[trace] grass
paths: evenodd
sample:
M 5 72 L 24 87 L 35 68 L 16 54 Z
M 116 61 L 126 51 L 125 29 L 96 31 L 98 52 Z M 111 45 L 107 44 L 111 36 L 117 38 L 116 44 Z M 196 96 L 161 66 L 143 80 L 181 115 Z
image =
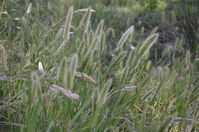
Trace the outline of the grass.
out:
M 182 27 L 183 29 L 184 35 L 186 42 L 186 47 L 189 48 L 192 54 L 192 58 L 195 59 L 195 55 L 197 54 L 198 50 L 198 31 L 197 31 L 199 26 L 198 22 L 199 10 L 197 7 L 199 6 L 199 2 L 196 0 L 187 1 L 185 0 L 179 0 L 181 1 L 177 1 L 176 6 L 177 4 L 177 9 L 178 9 L 183 13 L 179 13 L 182 14 L 183 21 L 180 23 L 182 23 Z
M 121 131 L 136 131 L 140 132 L 145 131 L 157 132 L 168 131 L 199 131 L 199 117 L 198 108 L 199 104 L 198 77 L 198 68 L 196 62 L 191 61 L 191 56 L 189 51 L 186 52 L 184 58 L 172 58 L 172 65 L 153 66 L 149 58 L 150 48 L 158 43 L 159 33 L 154 30 L 144 39 L 140 39 L 135 43 L 136 28 L 132 25 L 120 36 L 116 35 L 118 42 L 114 45 L 110 42 L 110 38 L 114 30 L 106 26 L 106 21 L 102 20 L 98 22 L 97 26 L 93 26 L 92 21 L 92 17 L 95 12 L 89 8 L 79 12 L 77 8 L 64 1 L 59 2 L 53 1 L 47 2 L 42 0 L 37 2 L 30 3 L 4 0 L 1 4 L 0 27 L 1 30 L 0 35 L 0 101 L 0 131 L 26 132 L 45 131 L 49 132 L 60 131 Z

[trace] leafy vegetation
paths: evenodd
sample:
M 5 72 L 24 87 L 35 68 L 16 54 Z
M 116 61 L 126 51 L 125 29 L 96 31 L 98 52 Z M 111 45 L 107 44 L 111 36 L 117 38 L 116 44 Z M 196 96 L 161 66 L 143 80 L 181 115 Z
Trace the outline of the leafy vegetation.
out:
M 197 10 L 196 8 L 184 12 L 189 13 L 183 15 L 176 11 L 177 5 L 172 6 L 173 1 L 159 0 L 143 0 L 142 2 L 130 0 L 107 0 L 97 1 L 88 0 L 82 1 L 74 0 L 59 1 L 53 0 L 49 1 L 41 0 L 38 1 L 2 0 L 0 10 L 0 121 L 0 131 L 26 132 L 45 131 L 49 132 L 60 131 L 115 131 L 134 131 L 138 132 L 149 131 L 151 132 L 176 131 L 199 131 L 199 98 L 198 71 L 199 65 L 197 47 L 198 41 L 196 28 L 198 24 L 195 17 L 190 16 L 191 12 Z M 193 28 L 192 34 L 186 33 Z M 191 25 L 184 25 L 189 22 Z M 188 16 L 191 18 L 183 19 Z M 184 28 L 182 33 L 181 26 Z M 187 43 L 191 46 L 186 47 Z M 189 5 L 188 9 L 193 6 Z

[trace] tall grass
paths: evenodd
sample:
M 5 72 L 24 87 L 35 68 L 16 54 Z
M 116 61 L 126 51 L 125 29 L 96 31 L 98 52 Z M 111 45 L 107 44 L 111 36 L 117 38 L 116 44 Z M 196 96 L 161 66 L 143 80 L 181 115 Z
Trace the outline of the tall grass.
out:
M 199 20 L 198 21 L 199 13 L 199 1 L 197 0 L 178 0 L 176 6 L 177 6 L 177 10 L 179 10 L 179 14 L 182 18 L 181 25 L 183 29 L 183 33 L 186 41 L 186 48 L 190 50 L 192 54 L 192 58 L 194 59 L 199 55 L 197 54 L 198 48 L 198 44 L 199 40 L 198 36 Z
M 96 28 L 92 26 L 91 19 L 93 12 L 90 7 L 86 12 L 76 13 L 76 9 L 73 7 L 68 8 L 68 13 L 56 20 L 50 26 L 44 24 L 50 18 L 47 18 L 43 23 L 42 18 L 37 17 L 40 12 L 34 11 L 52 11 L 52 9 L 45 9 L 41 7 L 37 7 L 37 2 L 33 2 L 31 11 L 29 11 L 29 15 L 24 14 L 19 17 L 19 22 L 14 23 L 21 28 L 13 31 L 18 35 L 6 37 L 9 29 L 1 32 L 1 38 L 6 41 L 1 46 L 4 52 L 0 54 L 2 56 L 7 56 L 0 60 L 4 64 L 8 64 L 6 69 L 1 68 L 0 79 L 0 130 L 17 132 L 20 131 L 49 131 L 100 131 L 190 131 L 199 130 L 198 121 L 198 89 L 197 78 L 195 75 L 195 65 L 190 62 L 190 54 L 188 51 L 184 61 L 174 60 L 173 66 L 153 67 L 150 62 L 149 57 L 149 49 L 158 42 L 159 33 L 152 33 L 146 39 L 139 42 L 138 45 L 134 45 L 131 36 L 136 30 L 133 26 L 129 27 L 119 40 L 115 48 L 111 49 L 110 43 L 107 40 L 109 30 L 106 26 L 106 23 L 102 20 Z M 1 20 L 7 21 L 9 26 L 16 27 L 6 20 L 13 15 L 8 11 L 8 15 L 2 16 Z M 3 11 L 10 9 L 2 7 Z M 0 28 L 5 28 L 2 24 Z

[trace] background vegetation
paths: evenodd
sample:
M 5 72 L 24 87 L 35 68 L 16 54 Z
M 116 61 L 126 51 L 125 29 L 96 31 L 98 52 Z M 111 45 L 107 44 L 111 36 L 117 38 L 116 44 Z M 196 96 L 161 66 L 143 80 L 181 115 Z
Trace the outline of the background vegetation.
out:
M 144 0 L 140 1 L 132 0 L 72 0 L 2 0 L 0 6 L 0 131 L 10 131 L 14 132 L 23 131 L 27 132 L 44 131 L 51 132 L 58 131 L 110 131 L 161 132 L 165 131 L 180 132 L 182 131 L 189 132 L 199 131 L 199 75 L 198 29 L 199 19 L 199 4 L 198 0 Z

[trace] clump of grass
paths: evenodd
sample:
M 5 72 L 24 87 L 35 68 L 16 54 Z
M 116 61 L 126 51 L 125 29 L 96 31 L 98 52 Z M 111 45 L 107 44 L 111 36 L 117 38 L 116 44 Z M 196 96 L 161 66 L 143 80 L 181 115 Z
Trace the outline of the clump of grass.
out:
M 24 25 L 20 25 L 23 31 L 15 31 L 21 34 L 8 39 L 5 34 L 2 39 L 7 39 L 11 42 L 7 53 L 2 54 L 8 56 L 7 65 L 13 67 L 4 73 L 5 76 L 0 77 L 0 98 L 3 103 L 0 102 L 0 108 L 4 107 L 4 114 L 0 114 L 0 130 L 4 131 L 6 130 L 15 132 L 20 131 L 107 131 L 147 131 L 184 131 L 191 125 L 196 131 L 199 129 L 197 124 L 198 115 L 197 111 L 198 103 L 198 89 L 197 78 L 195 74 L 196 69 L 194 64 L 190 60 L 190 52 L 186 52 L 186 57 L 181 61 L 174 58 L 174 64 L 170 67 L 166 66 L 153 67 L 149 59 L 149 49 L 158 42 L 159 34 L 154 31 L 144 40 L 140 40 L 135 46 L 133 41 L 136 30 L 133 25 L 125 31 L 115 47 L 111 46 L 107 38 L 110 31 L 106 26 L 106 21 L 102 20 L 96 27 L 92 25 L 92 13 L 96 13 L 89 8 L 81 14 L 74 11 L 74 7 L 70 7 L 66 16 L 61 17 L 50 26 L 46 26 L 41 20 L 40 13 L 35 10 L 36 7 L 44 12 L 49 9 L 42 8 L 44 5 L 37 7 L 37 2 L 32 2 L 31 17 L 25 17 L 22 19 L 30 24 Z M 11 58 L 12 50 L 20 48 L 20 55 L 18 55 L 18 63 L 13 62 Z M 20 79 L 21 75 L 25 75 L 24 79 Z M 28 54 L 28 58 L 22 56 Z M 28 65 L 24 68 L 24 66 L 28 61 Z M 75 11 L 82 11 L 80 8 Z M 58 14 L 63 14 L 63 12 L 58 12 Z M 19 43 L 18 46 L 13 44 Z M 27 32 L 32 34 L 25 34 Z

